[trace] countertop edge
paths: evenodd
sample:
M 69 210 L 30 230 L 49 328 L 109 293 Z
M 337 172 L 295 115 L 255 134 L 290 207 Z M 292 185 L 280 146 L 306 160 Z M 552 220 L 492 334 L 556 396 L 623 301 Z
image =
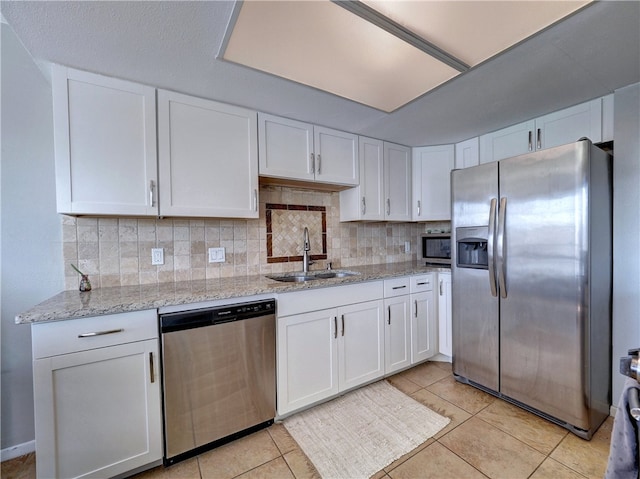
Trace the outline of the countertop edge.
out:
M 277 294 L 373 281 L 396 277 L 426 273 L 450 272 L 450 268 L 436 267 L 427 267 L 417 262 L 411 262 L 356 266 L 339 269 L 358 273 L 352 276 L 297 283 L 285 283 L 270 279 L 263 275 L 239 276 L 209 280 L 198 280 L 170 283 L 100 288 L 88 292 L 64 291 L 15 316 L 15 324 L 32 324 L 122 313 L 205 302 L 268 294 Z

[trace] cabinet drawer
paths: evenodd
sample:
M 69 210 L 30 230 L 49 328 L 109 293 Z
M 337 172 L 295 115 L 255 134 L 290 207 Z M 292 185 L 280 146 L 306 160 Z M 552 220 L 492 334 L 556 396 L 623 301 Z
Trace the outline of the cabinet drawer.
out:
M 406 295 L 410 293 L 410 277 L 402 277 L 384 280 L 384 298 Z
M 147 310 L 109 315 L 43 323 L 36 323 L 32 325 L 32 342 L 33 358 L 35 359 L 104 347 L 149 339 L 158 338 L 157 310 Z
M 410 292 L 415 293 L 433 290 L 434 276 L 433 272 L 428 274 L 418 275 L 410 277 Z

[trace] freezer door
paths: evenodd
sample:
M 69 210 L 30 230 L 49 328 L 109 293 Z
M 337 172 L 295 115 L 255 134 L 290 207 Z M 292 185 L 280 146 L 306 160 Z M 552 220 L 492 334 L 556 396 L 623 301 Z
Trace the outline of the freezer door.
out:
M 587 430 L 589 425 L 586 382 L 589 309 L 588 304 L 588 197 L 589 141 L 581 142 L 500 161 L 499 178 L 501 206 L 496 262 L 501 284 L 501 360 L 501 393 L 577 427 Z
M 487 163 L 479 166 L 453 171 L 451 176 L 452 186 L 452 287 L 453 373 L 494 391 L 499 391 L 499 373 L 498 368 L 499 340 L 498 299 L 492 292 L 492 282 L 495 289 L 495 280 L 493 276 L 493 234 L 489 231 L 492 199 L 496 204 L 498 196 L 498 163 Z M 489 264 L 485 267 L 479 267 L 480 261 L 465 261 L 474 264 L 470 267 L 458 266 L 461 251 L 465 255 L 472 242 L 471 237 L 476 238 L 479 245 L 482 239 L 487 238 Z M 470 253 L 477 254 L 477 250 Z

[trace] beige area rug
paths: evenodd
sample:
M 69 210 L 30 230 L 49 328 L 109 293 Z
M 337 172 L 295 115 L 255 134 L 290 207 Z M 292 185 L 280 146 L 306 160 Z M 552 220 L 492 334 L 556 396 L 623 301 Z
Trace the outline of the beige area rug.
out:
M 449 423 L 449 419 L 439 415 L 384 381 L 380 381 L 300 413 L 283 420 L 283 424 L 312 462 L 324 479 L 344 479 L 367 478 L 426 441 Z

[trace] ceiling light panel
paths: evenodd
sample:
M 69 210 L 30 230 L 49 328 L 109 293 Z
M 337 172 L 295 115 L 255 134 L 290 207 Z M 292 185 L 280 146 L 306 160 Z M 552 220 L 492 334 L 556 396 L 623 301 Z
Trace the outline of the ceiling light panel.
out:
M 387 112 L 391 112 L 457 75 L 457 71 L 403 41 L 329 1 L 252 1 L 243 3 L 223 55 L 223 59 L 241 64 L 323 90 Z
M 471 66 L 477 65 L 529 37 L 588 4 L 590 1 L 463 1 L 443 0 L 415 1 L 361 0 L 367 5 L 450 54 Z

